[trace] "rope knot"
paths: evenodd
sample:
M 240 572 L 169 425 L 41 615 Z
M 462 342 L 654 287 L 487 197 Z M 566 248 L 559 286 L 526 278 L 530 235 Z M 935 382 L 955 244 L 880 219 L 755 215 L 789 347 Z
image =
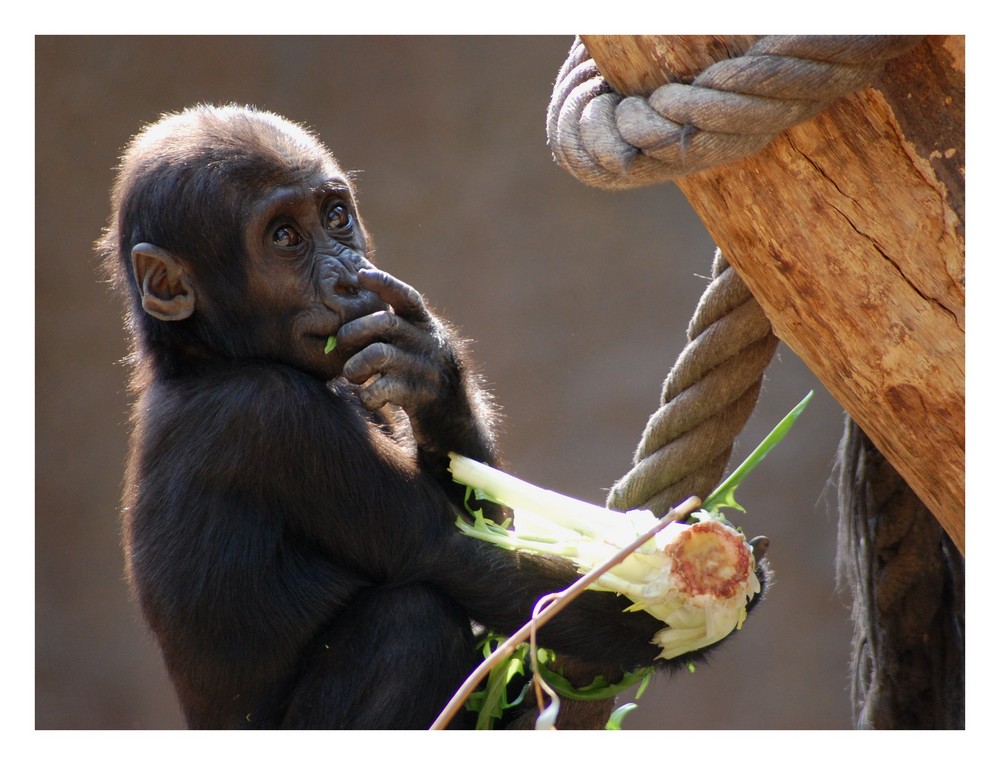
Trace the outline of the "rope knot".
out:
M 576 39 L 557 79 L 548 112 L 547 129 L 549 143 L 556 161 L 582 182 L 602 188 L 619 189 L 659 183 L 758 153 L 786 129 L 819 113 L 833 100 L 869 84 L 888 60 L 914 47 L 922 38 L 910 36 L 769 36 L 759 39 L 744 55 L 716 62 L 697 75 L 691 83 L 669 82 L 644 97 L 618 95 L 606 82 L 581 41 Z

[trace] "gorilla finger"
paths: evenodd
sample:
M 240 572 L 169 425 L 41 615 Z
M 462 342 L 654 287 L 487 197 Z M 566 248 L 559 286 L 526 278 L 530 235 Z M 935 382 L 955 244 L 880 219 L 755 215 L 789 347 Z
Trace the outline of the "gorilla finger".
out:
M 387 311 L 379 311 L 374 313 L 354 319 L 341 326 L 337 333 L 337 346 L 344 352 L 350 352 L 378 340 L 390 340 L 405 327 L 405 322 L 394 314 Z
M 370 344 L 377 342 L 391 343 L 406 351 L 418 355 L 432 355 L 441 348 L 440 338 L 436 333 L 428 331 L 427 327 L 419 327 L 406 318 L 388 312 L 379 312 L 350 321 L 342 326 L 337 334 L 337 345 L 343 353 L 348 355 Z
M 408 353 L 389 343 L 374 343 L 349 358 L 343 369 L 343 374 L 349 381 L 360 384 L 376 375 L 391 376 L 404 381 L 413 389 L 433 387 L 440 376 L 440 371 L 435 367 L 426 363 L 422 357 Z
M 410 393 L 408 389 L 398 378 L 389 376 L 382 376 L 360 390 L 359 395 L 362 404 L 368 409 L 374 411 L 387 404 L 393 404 L 404 407 L 409 401 Z
M 360 286 L 376 294 L 382 300 L 390 305 L 397 314 L 412 321 L 430 321 L 430 316 L 419 292 L 408 284 L 385 272 L 374 268 L 366 268 L 359 271 L 357 275 Z
M 377 374 L 384 374 L 396 367 L 400 366 L 402 353 L 394 346 L 386 343 L 373 343 L 348 359 L 343 368 L 343 374 L 350 381 L 356 384 L 362 383 Z

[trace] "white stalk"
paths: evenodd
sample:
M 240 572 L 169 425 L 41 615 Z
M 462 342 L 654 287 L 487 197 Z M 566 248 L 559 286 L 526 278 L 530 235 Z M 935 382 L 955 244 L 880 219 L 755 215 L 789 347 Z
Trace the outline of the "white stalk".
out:
M 454 454 L 450 465 L 455 480 L 514 510 L 514 529 L 504 529 L 495 524 L 458 520 L 462 532 L 509 549 L 564 557 L 574 562 L 582 574 L 594 570 L 659 526 L 663 527 L 621 562 L 601 574 L 589 587 L 619 593 L 633 602 L 626 610 L 643 609 L 667 625 L 650 638 L 662 649 L 661 658 L 667 659 L 708 646 L 741 627 L 749 600 L 760 590 L 752 551 L 741 532 L 731 527 L 719 513 L 697 513 L 694 523 L 675 521 L 664 526 L 649 510 L 613 511 L 540 488 L 488 466 Z
M 609 515 L 609 511 L 605 508 L 538 487 L 484 464 L 456 454 L 451 454 L 450 469 L 456 481 L 475 488 L 497 502 L 525 513 L 536 514 L 564 532 L 568 529 L 597 538 L 617 538 L 626 530 L 626 526 L 620 524 L 617 518 L 620 514 Z

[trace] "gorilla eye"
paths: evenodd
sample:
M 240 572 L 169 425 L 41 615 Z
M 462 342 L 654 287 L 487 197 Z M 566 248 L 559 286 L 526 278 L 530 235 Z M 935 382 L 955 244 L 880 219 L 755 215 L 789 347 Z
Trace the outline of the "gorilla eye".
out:
M 275 230 L 272 239 L 273 244 L 279 247 L 286 248 L 296 247 L 302 240 L 300 235 L 294 227 L 288 225 L 284 225 Z
M 327 210 L 325 224 L 328 231 L 335 232 L 342 232 L 350 228 L 353 223 L 353 217 L 347 205 L 342 202 L 338 202 L 331 205 Z

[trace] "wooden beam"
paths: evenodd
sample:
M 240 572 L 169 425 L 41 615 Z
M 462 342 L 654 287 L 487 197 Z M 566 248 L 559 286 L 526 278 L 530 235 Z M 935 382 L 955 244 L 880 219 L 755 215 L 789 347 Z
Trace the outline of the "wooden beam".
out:
M 778 336 L 802 358 L 925 503 L 964 555 L 965 420 L 964 239 L 964 37 L 932 37 L 889 65 L 877 85 L 838 100 L 819 116 L 788 130 L 760 154 L 681 179 L 677 182 L 726 256 L 764 308 Z M 717 59 L 744 52 L 754 37 L 585 36 L 583 40 L 603 75 L 622 94 L 645 95 L 668 81 L 687 81 Z

